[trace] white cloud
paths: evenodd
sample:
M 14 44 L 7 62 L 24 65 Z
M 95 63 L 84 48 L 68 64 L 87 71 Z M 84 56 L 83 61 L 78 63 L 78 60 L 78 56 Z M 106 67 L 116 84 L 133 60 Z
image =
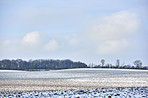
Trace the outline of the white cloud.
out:
M 117 54 L 122 53 L 125 48 L 131 44 L 132 43 L 128 42 L 129 40 L 129 36 L 133 36 L 137 31 L 140 26 L 140 21 L 137 15 L 134 13 L 127 11 L 120 11 L 122 12 L 114 13 L 109 16 L 104 16 L 103 18 L 97 19 L 93 22 L 93 26 L 89 29 L 88 36 L 89 39 L 96 45 L 96 49 L 97 53 L 102 54 Z
M 80 37 L 79 39 L 79 37 L 75 35 L 76 36 L 66 36 L 64 39 L 66 42 L 67 43 L 72 46 L 74 46 L 78 44 L 79 44 Z
M 57 49 L 58 48 L 58 44 L 56 40 L 50 40 L 44 47 L 45 50 L 49 51 L 53 51 Z
M 28 57 L 30 59 L 36 57 L 42 56 L 43 57 L 47 55 L 49 53 L 47 52 L 52 52 L 57 49 L 59 48 L 59 44 L 58 44 L 57 40 L 52 40 L 52 39 L 47 41 L 48 37 L 43 34 L 42 35 L 41 37 L 41 33 L 36 31 L 37 32 L 32 32 L 28 33 L 23 37 L 22 38 L 13 40 L 14 39 L 9 40 L 5 40 L 0 43 L 0 47 L 1 51 L 0 50 L 1 58 L 4 58 L 8 56 L 9 57 L 15 58 Z
M 6 40 L 2 43 L 5 45 L 8 45 L 12 42 L 10 40 Z
M 30 45 L 34 45 L 40 42 L 40 37 L 39 32 L 35 31 L 36 32 L 30 32 L 25 35 L 22 40 L 23 44 Z
M 136 14 L 131 12 L 125 11 L 121 11 L 121 12 L 111 14 L 113 15 L 103 17 L 103 18 L 95 20 L 94 24 L 90 30 L 91 33 L 88 35 L 92 38 L 91 39 L 98 41 L 103 41 L 110 40 L 119 39 L 127 37 L 135 32 L 136 32 L 139 27 L 140 23 L 138 18 Z
M 107 41 L 99 45 L 98 48 L 97 53 L 105 55 L 103 54 L 115 54 L 119 53 L 124 50 L 129 46 L 129 43 L 125 40 L 115 40 L 111 41 Z

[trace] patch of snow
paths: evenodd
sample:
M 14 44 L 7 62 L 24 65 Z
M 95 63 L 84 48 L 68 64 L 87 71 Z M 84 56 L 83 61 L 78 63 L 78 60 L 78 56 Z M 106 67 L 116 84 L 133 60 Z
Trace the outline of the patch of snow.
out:
M 9 97 L 10 98 L 14 97 L 29 98 L 27 97 L 32 98 L 32 97 L 35 98 L 41 98 L 45 97 L 48 98 L 46 97 L 59 98 L 79 98 L 77 97 L 84 98 L 89 98 L 87 97 L 92 98 L 96 97 L 99 98 L 148 98 L 148 93 L 147 95 L 148 89 L 148 88 L 109 88 L 103 89 L 99 88 L 101 89 L 89 89 L 73 90 L 66 90 L 50 91 L 42 91 L 26 92 L 20 92 L 12 93 L 10 92 L 0 93 L 0 97 L 7 97 L 5 98 Z
M 0 72 L 4 73 L 5 71 L 6 73 L 8 72 L 12 73 L 11 72 L 13 73 L 18 72 L 25 72 L 27 71 L 15 70 L 0 70 Z
M 76 68 L 74 69 L 63 69 L 60 71 L 69 71 L 82 70 L 94 70 L 92 71 L 99 70 L 97 71 L 101 70 L 104 71 L 102 70 L 107 71 L 138 71 L 142 72 L 140 71 L 144 72 L 148 72 L 148 70 L 144 70 L 136 69 L 122 69 L 108 68 Z
M 148 70 L 142 70 L 126 69 L 111 69 L 95 68 L 81 68 L 77 69 L 70 69 L 58 70 L 42 71 L 26 71 L 10 70 L 0 70 L 0 79 L 46 79 L 44 78 L 49 79 L 60 79 L 58 78 L 62 79 L 75 78 L 92 78 L 109 77 L 128 77 L 132 76 L 137 77 L 146 76 L 147 78 L 148 74 Z

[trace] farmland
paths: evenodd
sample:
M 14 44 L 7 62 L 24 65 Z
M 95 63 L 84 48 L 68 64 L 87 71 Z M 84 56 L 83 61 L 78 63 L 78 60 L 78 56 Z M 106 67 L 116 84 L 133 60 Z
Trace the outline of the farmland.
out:
M 36 91 L 55 90 L 63 90 L 82 89 L 86 89 L 105 88 L 114 88 L 123 87 L 121 88 L 128 87 L 148 87 L 148 72 L 147 70 L 143 70 L 121 69 L 109 69 L 83 68 L 81 69 L 68 69 L 60 70 L 40 71 L 19 71 L 11 70 L 13 71 L 7 70 L 1 70 L 0 73 L 0 92 L 10 92 L 29 91 Z

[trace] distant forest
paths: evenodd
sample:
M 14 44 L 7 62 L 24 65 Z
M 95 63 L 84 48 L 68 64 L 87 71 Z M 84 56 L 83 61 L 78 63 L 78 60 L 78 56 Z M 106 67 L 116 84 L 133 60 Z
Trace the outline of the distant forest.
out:
M 27 61 L 20 59 L 13 60 L 5 59 L 4 60 L 0 60 L 0 69 L 15 70 L 31 70 L 29 71 L 36 70 L 51 70 L 62 69 L 79 68 L 109 68 L 126 69 L 144 69 L 148 70 L 148 66 L 142 66 L 142 62 L 139 60 L 135 60 L 133 63 L 133 65 L 130 65 L 120 64 L 120 60 L 118 59 L 116 60 L 116 64 L 111 64 L 105 63 L 105 60 L 103 59 L 99 62 L 102 63 L 98 65 L 92 64 L 86 65 L 85 63 L 79 62 L 74 62 L 68 59 L 66 60 L 58 60 L 46 59 L 48 60 L 44 59 L 32 60 Z
M 74 62 L 70 60 L 51 60 L 53 59 L 47 60 L 40 59 L 38 60 L 33 60 L 25 61 L 21 59 L 14 60 L 4 59 L 5 60 L 1 60 L 0 63 L 0 69 L 4 69 L 15 70 L 45 70 L 58 69 L 62 69 L 77 68 L 85 68 L 88 66 L 84 63 L 80 62 Z

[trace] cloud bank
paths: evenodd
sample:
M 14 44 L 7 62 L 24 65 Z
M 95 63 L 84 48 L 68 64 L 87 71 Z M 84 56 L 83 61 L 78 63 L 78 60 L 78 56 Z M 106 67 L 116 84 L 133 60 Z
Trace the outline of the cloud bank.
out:
M 9 40 L 1 41 L 0 44 L 1 52 L 0 50 L 1 57 L 5 58 L 5 56 L 8 56 L 14 58 L 20 58 L 24 57 L 25 54 L 27 58 L 29 55 L 30 57 L 35 56 L 37 56 L 53 52 L 60 46 L 58 46 L 58 42 L 57 40 L 49 39 L 43 37 L 40 35 L 44 35 L 42 33 L 37 31 L 32 31 L 34 32 L 30 32 L 25 35 L 21 39 Z
M 70 50 L 74 51 L 73 49 L 79 48 L 78 52 L 84 50 L 88 52 L 93 52 L 97 54 L 105 55 L 118 54 L 122 53 L 124 50 L 132 44 L 129 42 L 129 38 L 135 34 L 140 26 L 140 21 L 137 15 L 136 14 L 129 11 L 119 11 L 121 12 L 114 13 L 110 14 L 112 15 L 104 16 L 98 19 L 94 19 L 90 24 L 91 24 L 87 29 L 85 33 L 77 33 L 77 35 L 75 36 L 68 36 L 65 40 L 64 37 L 60 39 L 61 41 L 58 40 L 49 35 L 50 37 L 50 39 L 47 37 L 40 36 L 45 34 L 37 31 L 30 32 L 25 35 L 19 40 L 13 41 L 9 40 L 5 40 L 1 45 L 1 49 L 3 49 L 4 51 L 9 53 L 10 51 L 12 52 L 13 50 L 15 54 L 16 51 L 20 52 L 25 51 L 23 52 L 27 51 L 32 54 L 38 51 L 42 52 L 41 53 L 45 52 L 43 53 L 49 52 L 47 53 L 53 52 L 59 49 L 61 49 L 69 51 L 71 51 L 67 49 L 72 49 Z M 6 48 L 8 48 L 7 51 L 5 51 L 5 47 Z M 91 46 L 90 46 L 90 42 L 93 45 Z M 67 45 L 65 46 L 59 46 L 61 45 Z M 89 49 L 91 47 L 94 50 Z M 21 50 L 21 51 L 19 50 L 20 48 Z M 79 36 L 81 35 L 82 37 Z
M 121 53 L 124 49 L 125 48 L 129 47 L 130 44 L 129 39 L 132 36 L 137 32 L 140 27 L 140 21 L 137 15 L 136 14 L 129 11 L 119 11 L 121 12 L 114 13 L 110 15 L 94 20 L 90 29 L 89 30 L 88 34 L 88 38 L 96 44 L 97 48 L 97 53 L 102 54 L 116 54 Z

